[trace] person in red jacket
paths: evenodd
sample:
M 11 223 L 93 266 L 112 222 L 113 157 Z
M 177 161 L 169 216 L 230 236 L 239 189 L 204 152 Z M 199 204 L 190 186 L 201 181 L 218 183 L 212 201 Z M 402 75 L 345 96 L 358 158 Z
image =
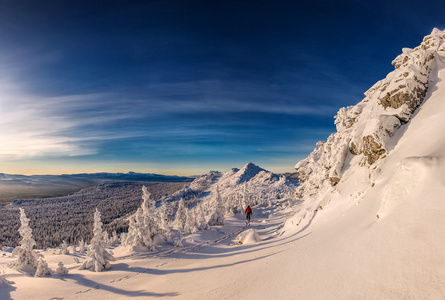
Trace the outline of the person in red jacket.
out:
M 248 205 L 245 212 L 246 212 L 246 218 L 249 223 L 251 218 L 252 213 L 252 209 L 251 209 L 250 205 Z

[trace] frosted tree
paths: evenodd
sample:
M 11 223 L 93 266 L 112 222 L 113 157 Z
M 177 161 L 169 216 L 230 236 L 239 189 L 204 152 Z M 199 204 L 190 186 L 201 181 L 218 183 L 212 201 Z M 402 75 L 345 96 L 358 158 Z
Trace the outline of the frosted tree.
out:
M 247 182 L 245 182 L 243 186 L 243 195 L 242 208 L 243 213 L 244 211 L 249 204 L 249 201 L 247 193 Z
M 205 215 L 202 208 L 202 205 L 197 205 L 197 207 L 195 209 L 195 218 L 197 225 L 199 229 L 208 229 L 209 227 L 209 226 L 206 220 Z
M 273 207 L 273 204 L 271 200 L 270 194 L 268 194 L 268 206 L 269 208 Z
M 187 208 L 185 207 L 185 203 L 183 198 L 181 198 L 178 205 L 178 208 L 175 215 L 174 226 L 175 229 L 184 229 L 185 223 L 186 223 L 187 213 Z
M 29 220 L 26 216 L 23 208 L 20 208 L 20 215 L 21 227 L 19 228 L 19 232 L 22 238 L 20 242 L 20 246 L 17 247 L 13 250 L 12 255 L 13 257 L 17 257 L 17 260 L 11 264 L 12 267 L 21 268 L 28 266 L 33 268 L 37 268 L 41 255 L 37 253 L 32 250 L 36 243 L 32 236 L 32 230 L 29 226 Z
M 186 220 L 184 228 L 184 231 L 188 234 L 194 233 L 198 231 L 197 225 L 196 222 L 195 209 L 194 209 L 190 211 L 189 212 L 186 216 Z
M 212 226 L 224 225 L 225 224 L 225 220 L 224 213 L 225 209 L 222 200 L 219 190 L 219 186 L 217 186 L 216 190 L 216 194 L 214 202 L 215 206 L 214 204 L 215 209 L 213 213 L 212 213 L 208 222 L 209 225 Z
M 158 233 L 159 229 L 154 217 L 155 202 L 150 199 L 150 194 L 145 186 L 143 186 L 143 202 L 140 208 L 134 214 L 129 217 L 129 228 L 128 232 L 123 240 L 123 246 L 131 246 L 132 251 L 142 248 L 147 248 L 153 251 L 155 250 L 154 243 L 154 236 Z
M 65 240 L 64 240 L 61 247 L 62 248 L 61 250 L 61 254 L 65 255 L 69 255 L 70 253 L 68 249 L 68 246 Z
M 167 210 L 168 208 L 166 203 L 161 207 L 158 221 L 159 225 L 159 228 L 160 232 L 165 239 L 166 241 L 171 242 L 172 240 L 172 235 L 171 231 L 172 229 L 168 221 L 168 217 Z
M 61 276 L 67 274 L 68 274 L 69 270 L 64 266 L 63 262 L 59 262 L 58 265 L 58 266 L 54 273 L 56 274 L 54 275 Z
M 96 209 L 94 216 L 94 220 L 93 237 L 89 246 L 87 255 L 85 260 L 80 269 L 91 269 L 96 272 L 98 272 L 109 269 L 111 266 L 110 261 L 115 261 L 115 258 L 109 253 L 105 250 L 104 245 L 104 234 L 102 230 L 101 213 Z
M 147 215 L 153 215 L 154 213 L 155 206 L 156 202 L 151 199 L 151 194 L 146 187 L 147 186 L 143 186 L 142 189 L 143 193 L 143 197 L 142 195 L 143 202 L 141 206 L 144 214 Z
M 85 250 L 85 243 L 83 237 L 79 242 L 79 252 L 84 252 Z
M 110 244 L 118 244 L 119 242 L 119 238 L 116 231 L 114 230 L 112 233 L 110 240 L 109 238 Z
M 52 271 L 48 266 L 47 262 L 42 258 L 44 257 L 40 257 L 38 262 L 37 269 L 35 273 L 35 277 L 41 277 L 47 275 L 51 275 Z

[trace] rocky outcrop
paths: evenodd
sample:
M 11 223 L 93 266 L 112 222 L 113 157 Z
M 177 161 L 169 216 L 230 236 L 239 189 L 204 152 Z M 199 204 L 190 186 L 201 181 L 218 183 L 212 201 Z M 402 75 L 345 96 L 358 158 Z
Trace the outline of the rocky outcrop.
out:
M 319 142 L 313 152 L 305 159 L 297 163 L 295 167 L 299 175 L 300 185 L 297 192 L 299 196 L 316 194 L 321 188 L 334 186 L 340 183 L 345 163 L 352 159 L 347 156 L 361 156 L 360 165 L 367 167 L 373 166 L 386 156 L 388 152 L 388 143 L 398 128 L 409 121 L 415 110 L 422 104 L 428 89 L 429 74 L 436 55 L 445 56 L 445 31 L 434 29 L 431 35 L 425 37 L 420 45 L 414 49 L 404 48 L 401 54 L 392 61 L 396 69 L 365 92 L 365 98 L 356 105 L 340 109 L 335 119 L 337 132 L 332 134 L 325 143 Z

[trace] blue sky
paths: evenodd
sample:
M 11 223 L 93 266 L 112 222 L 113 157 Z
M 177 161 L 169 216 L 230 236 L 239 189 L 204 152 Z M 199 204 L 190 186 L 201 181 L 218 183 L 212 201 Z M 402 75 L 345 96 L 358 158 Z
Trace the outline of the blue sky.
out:
M 405 47 L 415 47 L 434 27 L 445 29 L 445 11 L 439 1 L 289 1 L 24 1 L 0 1 L 0 173 L 51 174 L 106 171 L 113 172 L 126 172 L 130 171 L 188 175 L 201 174 L 210 170 L 225 170 L 252 162 L 275 172 L 293 171 L 293 166 L 312 151 L 317 141 L 326 139 L 335 129 L 333 118 L 339 108 L 362 101 L 364 92 L 393 69 L 391 62 Z

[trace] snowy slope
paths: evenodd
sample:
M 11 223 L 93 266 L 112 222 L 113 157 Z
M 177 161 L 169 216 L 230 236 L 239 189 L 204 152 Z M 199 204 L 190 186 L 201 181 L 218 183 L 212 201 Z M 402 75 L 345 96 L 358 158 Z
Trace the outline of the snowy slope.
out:
M 42 252 L 53 269 L 61 259 L 70 270 L 70 274 L 60 277 L 34 278 L 6 267 L 6 263 L 10 261 L 9 250 L 0 253 L 0 299 L 48 299 L 57 297 L 67 299 L 115 299 L 160 297 L 186 299 L 442 299 L 445 293 L 445 208 L 443 197 L 445 190 L 445 61 L 442 49 L 444 32 L 434 30 L 431 37 L 426 37 L 422 45 L 412 51 L 406 49 L 394 65 L 414 72 L 423 71 L 426 77 L 420 80 L 426 87 L 424 95 L 418 94 L 405 105 L 410 109 L 384 107 L 379 104 L 386 95 L 379 92 L 359 103 L 362 107 L 361 113 L 322 144 L 305 160 L 297 165 L 300 171 L 304 169 L 306 176 L 297 192 L 302 199 L 293 203 L 293 207 L 260 205 L 253 207 L 254 217 L 251 226 L 246 226 L 242 214 L 228 216 L 226 226 L 220 226 L 185 237 L 184 248 L 161 248 L 155 253 L 128 253 L 122 246 L 114 247 L 114 256 L 118 259 L 106 273 L 96 273 L 77 269 L 85 254 L 57 255 L 53 249 Z M 247 173 L 236 169 L 226 173 L 212 172 L 190 184 L 189 188 L 201 187 L 203 197 L 209 197 L 217 184 L 228 198 L 232 189 L 242 192 L 245 184 L 234 184 Z M 250 177 L 251 193 L 270 188 L 267 172 L 261 171 Z M 257 235 L 251 244 L 236 245 L 236 236 L 254 228 Z M 404 115 L 397 127 L 388 117 L 396 110 Z M 397 70 L 382 82 L 390 89 L 398 75 Z M 415 60 L 418 51 L 429 51 L 422 62 Z M 373 145 L 359 142 L 372 140 L 378 143 L 373 153 Z M 411 94 L 412 89 L 400 88 L 404 94 Z M 405 86 L 420 87 L 409 80 Z M 283 186 L 278 178 L 271 183 Z M 281 199 L 273 198 L 273 204 L 279 204 Z M 356 112 L 353 107 L 344 112 Z

